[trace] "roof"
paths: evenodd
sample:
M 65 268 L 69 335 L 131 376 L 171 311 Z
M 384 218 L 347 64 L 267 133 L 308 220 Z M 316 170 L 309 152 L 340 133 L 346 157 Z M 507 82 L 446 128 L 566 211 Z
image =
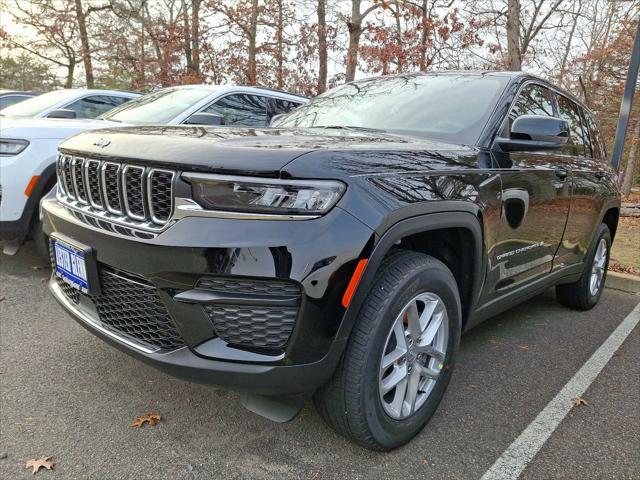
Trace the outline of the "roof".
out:
M 224 85 L 202 84 L 189 84 L 185 85 L 182 85 L 165 88 L 174 88 L 178 89 L 195 88 L 207 89 L 213 91 L 230 90 L 241 89 L 258 93 L 279 93 L 283 95 L 294 96 L 303 99 L 308 99 L 305 96 L 298 94 L 268 87 L 239 85 Z

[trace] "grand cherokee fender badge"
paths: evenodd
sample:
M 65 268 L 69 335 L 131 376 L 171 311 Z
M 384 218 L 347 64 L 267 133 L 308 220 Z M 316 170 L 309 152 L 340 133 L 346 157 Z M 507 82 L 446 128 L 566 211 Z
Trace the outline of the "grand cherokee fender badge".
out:
M 93 145 L 96 146 L 103 148 L 107 147 L 111 142 L 110 140 L 106 140 L 102 138 L 100 138 L 100 139 L 94 142 Z

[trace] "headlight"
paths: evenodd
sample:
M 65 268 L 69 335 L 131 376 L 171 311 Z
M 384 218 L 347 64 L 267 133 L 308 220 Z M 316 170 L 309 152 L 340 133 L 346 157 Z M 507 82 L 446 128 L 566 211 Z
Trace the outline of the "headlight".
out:
M 12 139 L 0 138 L 0 155 L 16 155 L 22 152 L 30 143 L 26 140 L 16 139 Z
M 288 214 L 319 215 L 328 212 L 336 203 L 347 187 L 341 182 L 322 180 L 280 180 L 246 177 L 225 176 L 191 173 L 185 173 L 182 177 L 191 182 L 193 198 L 205 209 L 245 212 L 255 212 L 275 214 Z

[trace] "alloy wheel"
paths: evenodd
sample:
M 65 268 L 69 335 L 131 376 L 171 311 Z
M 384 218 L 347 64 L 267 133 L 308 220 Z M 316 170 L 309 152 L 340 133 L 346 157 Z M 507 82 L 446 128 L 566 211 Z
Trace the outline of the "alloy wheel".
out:
M 385 344 L 379 370 L 379 394 L 385 412 L 394 419 L 401 420 L 413 415 L 426 401 L 433 390 L 443 367 L 448 342 L 449 324 L 446 307 L 441 298 L 434 293 L 426 292 L 416 296 L 404 306 L 392 325 Z
M 604 277 L 607 255 L 607 242 L 603 237 L 599 242 L 594 256 L 589 287 L 591 296 L 596 296 L 601 286 Z

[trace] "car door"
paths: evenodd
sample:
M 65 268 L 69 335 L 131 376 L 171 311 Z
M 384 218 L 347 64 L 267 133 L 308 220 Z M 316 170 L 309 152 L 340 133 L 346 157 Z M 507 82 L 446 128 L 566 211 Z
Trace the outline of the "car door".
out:
M 492 149 L 493 160 L 500 173 L 502 184 L 502 218 L 496 233 L 496 242 L 489 257 L 491 263 L 487 283 L 493 289 L 495 294 L 502 294 L 531 282 L 551 271 L 554 257 L 562 240 L 569 209 L 571 182 L 563 156 L 552 150 L 503 152 L 496 141 Z M 535 83 L 527 83 L 522 87 L 501 127 L 499 136 L 511 136 L 510 126 L 518 116 L 525 115 L 556 116 L 555 97 L 548 87 Z
M 77 100 L 62 108 L 74 111 L 76 114 L 76 118 L 95 118 L 120 105 L 132 99 L 131 98 L 118 96 L 106 95 L 91 95 Z
M 554 261 L 554 269 L 582 262 L 586 254 L 600 218 L 604 200 L 615 194 L 615 173 L 607 163 L 600 134 L 592 115 L 575 102 L 563 95 L 556 94 L 558 116 L 570 122 L 570 135 L 568 143 L 561 151 L 571 172 L 572 184 L 571 204 L 564 238 Z
M 225 125 L 240 126 L 263 127 L 268 125 L 267 104 L 267 98 L 263 96 L 243 93 L 237 93 L 224 96 L 200 111 L 204 113 L 209 113 L 222 116 L 225 121 Z

